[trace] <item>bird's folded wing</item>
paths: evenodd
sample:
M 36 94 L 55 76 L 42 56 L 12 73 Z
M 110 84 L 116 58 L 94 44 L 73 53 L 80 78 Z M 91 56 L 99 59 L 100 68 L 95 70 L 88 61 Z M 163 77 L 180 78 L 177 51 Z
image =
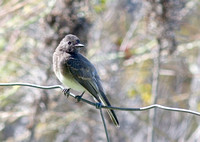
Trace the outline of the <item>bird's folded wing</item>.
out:
M 80 60 L 72 58 L 73 59 L 70 59 L 66 62 L 65 63 L 71 73 L 76 80 L 78 82 L 89 92 L 94 96 L 96 100 L 100 101 L 99 96 L 98 98 L 99 89 L 96 83 L 96 76 L 97 74 L 95 69 L 90 63 L 83 61 L 85 60 Z

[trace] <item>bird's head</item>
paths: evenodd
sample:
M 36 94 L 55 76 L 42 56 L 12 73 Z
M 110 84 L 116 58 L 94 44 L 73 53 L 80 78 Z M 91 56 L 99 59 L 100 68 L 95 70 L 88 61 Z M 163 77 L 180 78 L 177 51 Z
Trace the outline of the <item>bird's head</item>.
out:
M 78 52 L 79 48 L 84 47 L 84 45 L 80 43 L 80 41 L 78 37 L 74 35 L 70 34 L 69 34 L 65 36 L 61 41 L 58 47 L 57 46 L 58 50 L 66 52 Z

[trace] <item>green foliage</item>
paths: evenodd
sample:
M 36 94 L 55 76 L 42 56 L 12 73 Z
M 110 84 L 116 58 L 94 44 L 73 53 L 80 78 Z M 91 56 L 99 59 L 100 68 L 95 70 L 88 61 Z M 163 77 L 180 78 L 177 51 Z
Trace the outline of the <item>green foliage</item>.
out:
M 0 72 L 1 76 L 6 77 L 8 77 L 12 75 L 15 76 L 16 74 L 16 69 L 17 69 L 19 65 L 17 63 L 13 62 L 7 62 L 6 64 L 0 67 Z M 8 82 L 6 81 L 7 79 L 6 78 L 2 78 L 1 81 L 4 82 L 2 81 Z
M 14 86 L 10 88 L 9 89 L 2 92 L 0 96 L 0 107 L 3 108 L 9 105 L 10 104 L 14 104 L 12 103 L 16 101 L 15 98 L 14 100 L 12 96 L 15 94 L 20 87 L 18 86 Z
M 151 104 L 151 95 L 152 97 L 151 92 L 151 88 L 152 90 L 151 85 L 152 84 L 145 84 L 144 83 L 135 85 L 137 87 L 135 88 L 130 88 L 128 91 L 128 96 L 131 98 L 137 96 L 135 95 L 139 95 L 140 96 L 142 101 L 143 101 L 145 105 L 147 105 Z
M 100 13 L 104 11 L 105 11 L 106 7 L 106 1 L 108 0 L 100 0 L 95 6 L 94 4 L 94 8 L 95 12 Z
M 136 96 L 139 92 L 134 88 L 130 88 L 128 91 L 128 96 L 131 98 Z
M 151 105 L 151 95 L 152 97 L 151 91 L 152 89 L 151 84 L 142 84 L 138 86 L 138 91 L 140 92 L 141 98 L 145 104 L 149 105 L 150 103 Z

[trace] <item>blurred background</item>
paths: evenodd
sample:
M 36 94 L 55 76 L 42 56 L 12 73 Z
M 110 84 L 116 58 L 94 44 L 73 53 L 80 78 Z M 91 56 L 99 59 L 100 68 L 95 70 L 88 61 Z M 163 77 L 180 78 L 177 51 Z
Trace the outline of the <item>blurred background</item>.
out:
M 188 109 L 196 111 L 200 111 L 200 18 L 200 0 L 194 0 L 76 0 L 0 0 L 0 83 L 7 83 L 18 82 L 31 83 L 42 85 L 52 85 L 61 84 L 57 79 L 53 72 L 52 63 L 52 54 L 62 38 L 69 33 L 76 34 L 87 47 L 81 52 L 89 58 L 91 62 L 95 65 L 102 80 L 103 86 L 113 106 L 126 107 L 143 107 L 155 103 L 171 107 L 175 107 Z M 44 90 L 26 87 L 0 87 L 0 141 L 13 142 L 105 142 L 106 138 L 101 118 L 98 110 L 82 102 L 78 103 L 72 98 L 66 98 L 60 90 Z M 121 127 L 117 128 L 111 123 L 109 117 L 105 114 L 109 134 L 111 142 L 149 142 L 153 141 L 158 142 L 195 142 L 200 141 L 200 117 L 185 113 L 166 111 L 158 109 L 156 111 L 130 112 L 120 111 L 116 111 Z M 85 94 L 84 98 L 94 101 L 89 95 Z M 79 95 L 79 92 L 72 92 Z

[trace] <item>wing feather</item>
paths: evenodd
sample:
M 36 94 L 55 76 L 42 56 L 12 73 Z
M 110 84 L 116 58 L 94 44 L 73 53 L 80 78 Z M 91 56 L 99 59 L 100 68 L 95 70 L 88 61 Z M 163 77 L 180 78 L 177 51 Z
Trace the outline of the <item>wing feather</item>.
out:
M 94 67 L 89 61 L 87 62 L 86 63 L 85 59 L 80 60 L 80 58 L 72 58 L 74 57 L 67 59 L 66 65 L 68 68 L 70 72 L 76 80 L 78 82 L 89 92 L 95 97 L 95 99 L 99 101 L 100 103 L 100 100 L 98 96 L 99 92 L 98 85 L 97 87 L 95 76 L 97 73 Z
M 77 55 L 79 56 L 69 58 L 66 63 L 66 65 L 73 76 L 77 82 L 78 82 L 99 102 L 103 103 L 105 105 L 111 106 L 105 94 L 104 93 L 103 88 L 101 84 L 100 79 L 97 73 L 95 68 L 86 58 L 79 54 Z M 115 114 L 113 110 L 109 110 L 109 108 L 107 111 L 115 125 L 119 127 L 119 123 Z

